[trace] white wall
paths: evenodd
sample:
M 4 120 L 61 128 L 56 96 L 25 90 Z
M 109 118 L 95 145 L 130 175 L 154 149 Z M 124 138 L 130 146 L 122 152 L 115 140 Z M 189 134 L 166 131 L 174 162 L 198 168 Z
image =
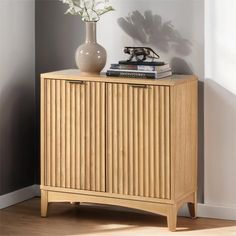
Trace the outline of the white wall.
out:
M 205 10 L 206 18 L 206 28 L 205 32 L 206 42 L 206 60 L 205 69 L 206 73 L 205 88 L 205 203 L 210 205 L 223 206 L 235 209 L 235 218 L 236 216 L 236 69 L 236 33 L 235 29 L 236 15 L 236 0 L 230 0 L 224 1 L 220 0 L 206 0 L 206 6 Z
M 34 0 L 1 0 L 0 3 L 0 195 L 7 193 L 34 183 L 34 93 L 35 65 L 35 19 Z

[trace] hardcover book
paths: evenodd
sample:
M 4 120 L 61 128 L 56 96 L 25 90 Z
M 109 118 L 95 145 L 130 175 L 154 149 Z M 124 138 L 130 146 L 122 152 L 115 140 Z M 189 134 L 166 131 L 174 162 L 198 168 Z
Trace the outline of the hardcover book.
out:
M 171 70 L 170 66 L 168 65 L 170 64 L 159 65 L 161 66 L 144 65 L 137 65 L 115 64 L 111 64 L 110 70 L 111 69 L 127 70 L 131 70 L 148 71 L 153 71 L 162 72 Z
M 108 76 L 122 77 L 139 78 L 157 79 L 163 78 L 168 76 L 172 75 L 172 74 L 171 70 L 165 72 L 159 73 L 155 71 L 145 71 L 127 70 L 109 69 L 106 74 Z

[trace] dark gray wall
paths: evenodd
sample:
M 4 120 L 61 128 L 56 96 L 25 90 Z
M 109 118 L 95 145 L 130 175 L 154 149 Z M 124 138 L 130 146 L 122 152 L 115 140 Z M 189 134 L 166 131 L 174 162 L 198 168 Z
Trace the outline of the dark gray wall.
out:
M 57 0 L 36 0 L 36 12 L 35 10 L 36 18 L 36 78 L 35 85 L 36 83 L 36 88 L 35 92 L 36 96 L 36 104 L 37 110 L 36 114 L 37 134 L 36 133 L 37 138 L 36 143 L 37 143 L 36 178 L 36 183 L 39 183 L 39 114 L 40 116 L 39 109 L 40 100 L 39 102 L 40 92 L 39 90 L 40 86 L 40 73 L 44 73 L 50 71 L 66 69 L 71 68 L 76 68 L 74 57 L 75 49 L 84 41 L 84 26 L 79 16 L 65 15 L 66 7 L 62 3 Z
M 14 0 L 10 1 L 4 0 L 0 2 L 0 56 L 0 138 L 0 195 L 5 194 L 30 185 L 34 184 L 34 119 L 34 101 L 35 57 L 34 51 L 35 45 L 35 28 L 34 1 L 24 1 Z

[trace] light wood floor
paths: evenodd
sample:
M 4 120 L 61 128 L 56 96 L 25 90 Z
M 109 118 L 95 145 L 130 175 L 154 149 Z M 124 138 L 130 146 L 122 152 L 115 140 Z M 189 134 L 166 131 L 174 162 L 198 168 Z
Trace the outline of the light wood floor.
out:
M 168 231 L 166 223 L 166 218 L 161 216 L 133 212 L 117 211 L 102 208 L 102 206 L 90 205 L 83 205 L 79 206 L 62 203 L 55 203 L 50 205 L 48 218 L 40 218 L 40 199 L 36 198 L 13 206 L 0 211 L 0 236 L 7 236 L 22 235 L 27 236 L 42 236 L 46 235 L 65 236 L 88 235 L 121 236 L 146 236 L 153 235 L 151 236 L 182 235 L 195 235 L 200 236 L 205 235 L 236 236 L 236 221 L 228 221 L 208 219 L 199 218 L 194 220 L 182 217 L 178 217 L 177 232 L 172 233 Z

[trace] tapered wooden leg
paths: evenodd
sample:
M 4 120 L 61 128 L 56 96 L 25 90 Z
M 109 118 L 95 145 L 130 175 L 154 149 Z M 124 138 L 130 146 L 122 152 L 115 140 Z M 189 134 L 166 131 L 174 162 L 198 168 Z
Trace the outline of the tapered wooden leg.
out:
M 48 205 L 48 192 L 44 190 L 41 190 L 41 217 L 47 217 Z
M 188 205 L 189 212 L 191 217 L 194 218 L 198 217 L 197 216 L 197 211 L 196 213 L 197 209 L 196 210 L 197 206 L 197 193 L 194 193 L 193 202 L 189 202 Z
M 173 232 L 174 231 L 176 231 L 177 219 L 177 209 L 176 205 L 172 205 L 171 207 L 170 205 L 169 212 L 167 218 L 167 222 L 169 230 Z

